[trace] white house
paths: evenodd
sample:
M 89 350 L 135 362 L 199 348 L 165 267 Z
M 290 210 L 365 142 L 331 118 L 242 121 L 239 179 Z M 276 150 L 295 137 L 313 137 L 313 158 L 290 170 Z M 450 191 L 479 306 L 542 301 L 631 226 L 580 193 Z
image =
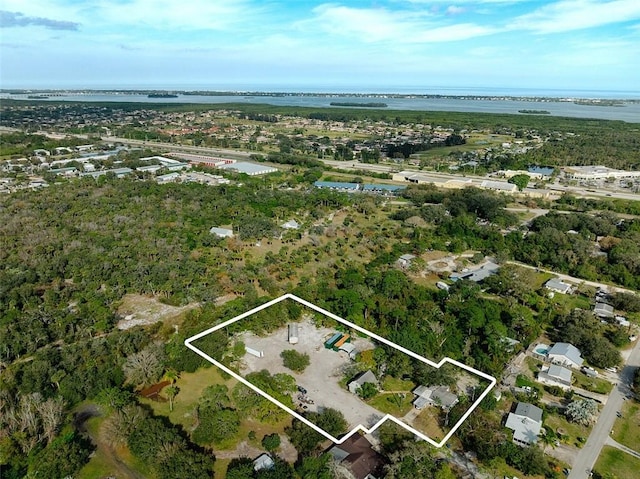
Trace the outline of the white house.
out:
M 538 380 L 539 382 L 547 385 L 559 387 L 566 391 L 571 388 L 572 371 L 562 366 L 556 365 L 551 365 L 544 368 L 538 373 Z
M 536 443 L 542 427 L 542 410 L 536 406 L 526 403 L 518 403 L 514 413 L 509 413 L 505 426 L 514 431 L 513 438 L 513 442 L 522 446 L 527 446 Z
M 264 453 L 259 456 L 253 461 L 254 471 L 267 470 L 273 468 L 275 465 L 275 463 L 269 454 Z
M 566 366 L 577 369 L 581 367 L 584 361 L 578 348 L 569 343 L 558 342 L 554 344 L 548 352 L 547 357 L 548 361 L 554 364 Z
M 221 228 L 217 227 L 213 227 L 209 230 L 210 234 L 214 234 L 219 237 L 222 238 L 229 238 L 234 236 L 233 231 L 229 229 Z
M 569 284 L 564 282 L 558 278 L 552 278 L 545 283 L 545 287 L 550 290 L 562 294 L 569 294 L 573 287 Z
M 283 229 L 287 229 L 296 230 L 300 228 L 300 226 L 298 222 L 294 220 L 289 220 L 281 225 L 281 226 Z

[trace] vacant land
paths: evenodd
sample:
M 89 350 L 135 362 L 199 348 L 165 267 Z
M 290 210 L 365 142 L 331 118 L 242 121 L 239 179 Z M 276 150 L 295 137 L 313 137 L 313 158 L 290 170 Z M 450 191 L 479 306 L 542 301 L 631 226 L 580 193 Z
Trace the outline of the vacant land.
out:
M 613 437 L 617 442 L 635 450 L 640 452 L 640 404 L 628 400 L 623 406 L 621 413 L 622 413 L 622 418 L 618 418 L 614 426 L 614 433 Z
M 167 321 L 176 320 L 185 312 L 199 306 L 199 303 L 194 303 L 179 307 L 169 305 L 161 302 L 155 297 L 136 294 L 127 294 L 122 298 L 121 303 L 117 310 L 117 314 L 123 318 L 117 325 L 119 329 L 124 330 L 141 325 L 147 325 L 162 321 Z
M 620 450 L 609 446 L 605 446 L 602 451 L 596 464 L 593 470 L 600 472 L 601 474 L 608 473 L 613 477 L 620 479 L 634 479 L 638 477 L 638 472 L 640 469 L 640 460 Z
M 286 373 L 294 376 L 299 386 L 303 387 L 308 391 L 307 396 L 314 404 L 306 404 L 309 411 L 317 411 L 328 407 L 340 410 L 344 415 L 351 428 L 359 424 L 370 426 L 379 420 L 384 414 L 363 402 L 360 398 L 339 385 L 346 371 L 354 365 L 346 353 L 333 351 L 324 347 L 324 342 L 337 330 L 326 328 L 318 328 L 309 319 L 299 323 L 299 343 L 289 345 L 286 326 L 267 336 L 261 338 L 247 331 L 240 337 L 247 347 L 263 352 L 265 356 L 259 358 L 247 353 L 242 360 L 241 373 L 245 375 L 251 372 L 267 369 L 271 373 Z M 280 354 L 285 349 L 293 349 L 300 353 L 307 353 L 312 361 L 302 373 L 295 373 L 283 366 Z M 359 351 L 373 348 L 373 344 L 366 338 L 352 338 L 352 342 Z

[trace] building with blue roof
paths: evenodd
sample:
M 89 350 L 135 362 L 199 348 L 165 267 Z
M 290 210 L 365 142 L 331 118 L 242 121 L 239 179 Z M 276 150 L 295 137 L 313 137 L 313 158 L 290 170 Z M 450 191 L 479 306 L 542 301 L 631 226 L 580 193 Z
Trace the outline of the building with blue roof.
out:
M 359 191 L 361 185 L 357 183 L 322 181 L 317 181 L 313 183 L 316 188 L 336 190 L 334 191 L 354 192 Z

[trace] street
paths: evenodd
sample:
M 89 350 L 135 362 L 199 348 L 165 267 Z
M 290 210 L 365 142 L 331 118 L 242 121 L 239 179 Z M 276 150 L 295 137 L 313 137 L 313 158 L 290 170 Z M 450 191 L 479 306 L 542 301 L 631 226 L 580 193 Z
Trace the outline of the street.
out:
M 585 445 L 579 452 L 573 464 L 572 471 L 567 479 L 584 479 L 588 478 L 599 456 L 603 446 L 607 443 L 611 431 L 614 425 L 618 412 L 621 409 L 624 399 L 622 398 L 630 393 L 630 385 L 633 379 L 634 371 L 636 367 L 640 366 L 640 340 L 636 344 L 620 374 L 620 379 L 617 386 L 614 387 Z

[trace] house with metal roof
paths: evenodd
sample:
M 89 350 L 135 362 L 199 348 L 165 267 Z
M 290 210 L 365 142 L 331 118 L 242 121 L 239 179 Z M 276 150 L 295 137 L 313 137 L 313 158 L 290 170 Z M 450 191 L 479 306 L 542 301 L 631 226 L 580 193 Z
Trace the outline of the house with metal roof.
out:
M 542 409 L 528 403 L 518 403 L 514 413 L 509 413 L 505 426 L 514 431 L 513 436 L 513 442 L 522 446 L 527 446 L 536 443 L 542 427 Z
M 559 365 L 554 364 L 547 367 L 543 367 L 541 371 L 538 374 L 538 382 L 551 386 L 556 386 L 561 388 L 565 391 L 571 389 L 572 372 L 571 370 Z
M 235 161 L 237 162 L 219 165 L 218 168 L 246 174 L 250 176 L 254 176 L 266 174 L 273 173 L 278 171 L 278 169 L 270 166 L 240 161 Z
M 300 228 L 300 224 L 296 221 L 292 219 L 282 224 L 281 227 L 284 229 L 296 230 Z
M 449 278 L 453 281 L 457 281 L 462 279 L 466 279 L 470 281 L 476 282 L 480 282 L 484 280 L 488 277 L 496 273 L 499 269 L 500 265 L 496 264 L 491 261 L 486 261 L 486 262 L 472 269 L 470 268 L 465 271 L 458 273 L 452 273 Z
M 415 255 L 411 254 L 404 254 L 399 257 L 398 262 L 400 266 L 404 268 L 408 268 L 410 267 L 412 262 L 416 257 Z
M 595 306 L 593 311 L 596 316 L 603 318 L 610 318 L 614 316 L 614 308 L 610 305 L 600 302 L 596 302 Z
M 272 469 L 275 465 L 275 463 L 271 456 L 267 453 L 264 453 L 259 456 L 253 461 L 254 469 L 257 472 L 261 470 L 267 470 Z
M 558 278 L 552 278 L 545 283 L 545 288 L 557 293 L 564 294 L 569 294 L 572 290 L 572 285 L 564 282 Z
M 216 227 L 212 227 L 209 231 L 210 233 L 215 235 L 221 238 L 233 237 L 233 231 L 229 229 Z
M 360 389 L 363 385 L 367 383 L 371 383 L 377 386 L 378 385 L 378 381 L 374 374 L 370 369 L 365 372 L 361 373 L 357 376 L 350 382 L 348 384 L 348 388 L 351 393 L 357 394 L 358 389 Z
M 547 360 L 554 364 L 566 366 L 572 368 L 579 369 L 585 360 L 581 357 L 581 351 L 570 343 L 559 342 L 554 344 L 548 352 L 547 355 Z
M 447 410 L 454 406 L 459 401 L 458 396 L 450 392 L 449 386 L 431 386 L 429 387 L 421 385 L 415 388 L 412 392 L 417 396 L 413 403 L 414 407 L 419 410 L 430 405 L 437 405 L 443 409 Z

